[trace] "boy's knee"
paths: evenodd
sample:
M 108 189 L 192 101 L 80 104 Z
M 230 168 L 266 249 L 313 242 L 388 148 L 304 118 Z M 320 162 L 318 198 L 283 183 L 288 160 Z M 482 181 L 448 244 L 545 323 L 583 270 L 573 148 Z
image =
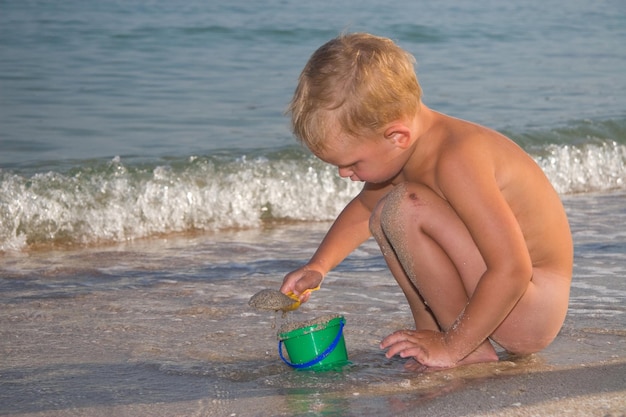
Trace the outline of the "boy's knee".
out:
M 429 209 L 432 205 L 427 202 L 439 197 L 437 197 L 432 190 L 425 186 L 414 184 L 403 183 L 394 187 L 378 204 L 372 212 L 369 223 L 370 230 L 373 236 L 388 235 L 403 228 L 403 226 L 410 217 L 412 224 L 419 223 L 420 219 L 426 219 L 429 215 Z
M 398 214 L 398 204 L 405 192 L 406 186 L 404 183 L 396 186 L 384 197 L 381 199 L 372 212 L 369 222 L 370 231 L 374 237 L 380 234 L 384 233 L 384 225 L 385 221 L 392 217 L 394 213 Z
M 395 187 L 385 198 L 384 206 L 381 211 L 380 216 L 380 222 L 382 229 L 387 232 L 392 229 L 396 229 L 402 225 L 409 217 L 413 223 L 426 215 L 428 194 L 432 194 L 431 190 L 424 186 L 415 184 L 409 184 L 403 183 Z

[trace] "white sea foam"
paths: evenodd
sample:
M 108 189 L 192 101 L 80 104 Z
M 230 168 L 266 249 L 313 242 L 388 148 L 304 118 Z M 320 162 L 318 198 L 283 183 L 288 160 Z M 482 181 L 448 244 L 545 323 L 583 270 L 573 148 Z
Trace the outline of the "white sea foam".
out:
M 598 144 L 587 144 L 579 147 L 567 145 L 550 145 L 546 147 L 545 154 L 537 157 L 537 161 L 551 181 L 557 191 L 561 194 L 608 190 L 622 188 L 626 185 L 626 146 L 611 141 Z
M 29 177 L 0 171 L 0 250 L 15 250 L 31 244 L 55 242 L 60 243 L 91 243 L 101 241 L 121 241 L 165 233 L 205 230 L 259 227 L 264 221 L 279 220 L 316 221 L 332 219 L 359 189 L 359 185 L 339 178 L 333 169 L 313 161 L 293 160 L 269 162 L 263 158 L 252 161 L 242 159 L 221 165 L 209 160 L 193 162 L 177 168 L 159 165 L 150 169 L 128 167 L 117 157 L 106 166 L 95 170 L 87 169 L 68 174 L 50 172 Z
M 83 165 L 68 172 L 48 172 L 29 175 L 0 170 L 0 251 L 17 250 L 30 245 L 55 243 L 66 244 L 83 244 L 123 241 L 163 234 L 201 230 L 219 230 L 231 228 L 257 228 L 269 221 L 331 221 L 360 189 L 362 185 L 339 177 L 335 169 L 300 151 L 289 150 L 283 153 L 270 153 L 247 157 L 243 156 L 197 157 L 144 165 L 129 163 L 118 157 L 104 163 Z M 534 156 L 560 194 L 620 189 L 626 185 L 626 146 L 611 141 L 602 143 L 577 146 L 565 145 L 550 145 Z

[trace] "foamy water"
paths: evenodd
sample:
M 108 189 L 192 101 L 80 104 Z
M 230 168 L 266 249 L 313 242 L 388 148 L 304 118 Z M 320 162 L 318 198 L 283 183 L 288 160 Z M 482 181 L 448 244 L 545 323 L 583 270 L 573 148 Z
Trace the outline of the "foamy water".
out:
M 334 219 L 345 205 L 360 189 L 361 185 L 339 177 L 335 168 L 322 163 L 298 148 L 287 148 L 280 151 L 189 158 L 142 164 L 117 157 L 111 160 L 74 168 L 64 172 L 53 171 L 31 174 L 23 174 L 0 170 L 0 251 L 19 250 L 30 246 L 56 244 L 69 245 L 119 242 L 171 233 L 219 230 L 234 228 L 258 228 L 269 222 L 284 221 L 326 221 Z M 536 151 L 534 156 L 557 190 L 561 195 L 625 189 L 626 185 L 626 146 L 609 139 L 578 145 L 549 144 Z

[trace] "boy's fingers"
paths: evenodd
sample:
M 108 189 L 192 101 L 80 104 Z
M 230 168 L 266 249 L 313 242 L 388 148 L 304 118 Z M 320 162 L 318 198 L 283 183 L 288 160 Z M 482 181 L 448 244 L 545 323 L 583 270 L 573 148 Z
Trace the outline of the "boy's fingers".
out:
M 301 270 L 293 271 L 286 275 L 280 288 L 280 291 L 286 294 L 290 292 L 299 296 L 303 293 L 306 288 L 302 288 L 303 281 L 305 281 L 306 276 Z
M 296 283 L 294 292 L 299 295 L 303 295 L 309 287 L 308 284 L 305 279 L 301 279 Z
M 301 303 L 307 302 L 310 296 L 309 291 L 299 292 L 295 290 L 287 294 L 288 295 L 290 296 L 293 295 L 299 299 Z
M 398 331 L 388 336 L 381 342 L 380 347 L 382 349 L 389 349 L 386 356 L 390 357 L 407 347 L 413 345 L 413 341 L 409 334 L 405 331 Z
M 410 342 L 402 342 L 396 351 L 396 349 L 390 350 L 384 355 L 390 360 L 395 354 L 402 358 L 412 358 L 416 363 L 420 367 L 428 367 L 428 357 L 422 348 L 409 343 Z
M 400 357 L 405 358 L 413 358 L 421 364 L 424 364 L 428 358 L 423 349 L 419 346 L 413 345 L 405 349 L 400 353 Z
M 422 363 L 428 359 L 422 347 L 415 344 L 409 341 L 401 341 L 391 346 L 385 355 L 387 358 L 391 358 L 396 355 L 397 355 L 403 358 L 414 358 L 417 362 Z
M 388 358 L 398 355 L 404 358 L 411 357 L 415 358 L 418 362 L 423 364 L 428 360 L 428 356 L 427 352 L 420 342 L 420 336 L 418 332 L 410 331 L 398 331 L 386 337 L 380 344 L 381 349 L 388 349 L 385 355 Z
M 412 334 L 413 332 L 404 330 L 400 330 L 393 333 L 383 339 L 380 345 L 381 349 L 384 349 L 396 343 L 403 341 L 413 339 Z
M 384 338 L 381 342 L 379 347 L 382 349 L 385 349 L 389 347 L 398 341 L 397 332 L 396 332 Z
M 306 272 L 297 280 L 293 286 L 293 292 L 299 296 L 309 293 L 311 291 L 319 289 L 321 284 L 322 278 L 321 274 L 317 273 Z
M 389 359 L 396 355 L 401 355 L 399 356 L 403 357 L 402 353 L 407 349 L 411 347 L 410 343 L 406 341 L 400 341 L 390 346 L 385 355 Z
M 430 368 L 444 368 L 455 365 L 445 355 L 444 351 L 438 350 L 438 340 L 433 338 L 438 332 L 430 331 L 417 331 L 405 330 L 396 332 L 383 339 L 380 345 L 381 349 L 388 349 L 385 355 L 388 358 L 398 355 L 403 358 L 414 358 L 417 362 Z

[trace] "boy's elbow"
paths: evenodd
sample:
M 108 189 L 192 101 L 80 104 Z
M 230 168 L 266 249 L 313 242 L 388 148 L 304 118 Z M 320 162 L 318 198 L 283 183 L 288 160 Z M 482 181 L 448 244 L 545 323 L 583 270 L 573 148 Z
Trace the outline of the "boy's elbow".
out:
M 520 259 L 510 259 L 509 261 L 498 266 L 496 274 L 507 279 L 514 288 L 516 293 L 523 294 L 531 281 L 533 276 L 533 267 L 530 260 Z
M 509 264 L 507 268 L 506 276 L 510 277 L 515 283 L 520 293 L 524 293 L 533 277 L 533 268 L 532 264 L 530 260 L 526 261 L 521 261 Z

